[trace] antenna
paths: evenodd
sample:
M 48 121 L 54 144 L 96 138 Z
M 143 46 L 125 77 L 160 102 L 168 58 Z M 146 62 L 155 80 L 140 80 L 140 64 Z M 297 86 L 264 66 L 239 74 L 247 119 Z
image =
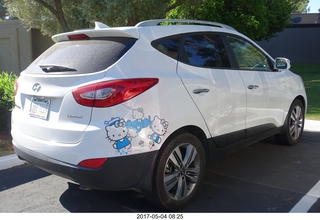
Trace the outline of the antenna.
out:
M 93 29 L 97 30 L 105 28 L 109 28 L 110 27 L 105 24 L 100 22 L 95 22 L 95 28 Z

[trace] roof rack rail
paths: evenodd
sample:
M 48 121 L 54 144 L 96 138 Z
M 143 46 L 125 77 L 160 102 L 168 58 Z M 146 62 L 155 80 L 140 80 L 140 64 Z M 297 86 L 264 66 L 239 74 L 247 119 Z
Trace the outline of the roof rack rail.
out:
M 230 26 L 223 24 L 215 22 L 206 21 L 200 20 L 179 19 L 156 19 L 154 20 L 149 20 L 143 21 L 135 25 L 135 27 L 139 27 L 156 26 L 160 24 L 160 23 L 167 22 L 188 23 L 191 24 L 201 24 L 218 27 L 236 31 L 236 29 L 235 29 Z

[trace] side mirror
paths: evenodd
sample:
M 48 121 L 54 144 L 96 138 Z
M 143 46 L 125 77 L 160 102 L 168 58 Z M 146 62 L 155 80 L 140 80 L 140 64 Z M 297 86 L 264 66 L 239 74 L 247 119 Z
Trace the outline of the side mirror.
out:
M 290 69 L 291 65 L 290 64 L 290 60 L 286 58 L 279 57 L 275 59 L 275 69 L 280 70 L 286 70 Z

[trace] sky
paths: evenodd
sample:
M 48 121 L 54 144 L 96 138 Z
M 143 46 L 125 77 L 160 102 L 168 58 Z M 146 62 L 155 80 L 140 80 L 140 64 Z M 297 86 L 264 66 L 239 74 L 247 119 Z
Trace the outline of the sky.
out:
M 320 12 L 317 10 L 320 9 L 320 0 L 309 0 L 309 3 L 307 7 L 308 9 L 310 6 L 310 12 L 308 13 L 316 13 Z

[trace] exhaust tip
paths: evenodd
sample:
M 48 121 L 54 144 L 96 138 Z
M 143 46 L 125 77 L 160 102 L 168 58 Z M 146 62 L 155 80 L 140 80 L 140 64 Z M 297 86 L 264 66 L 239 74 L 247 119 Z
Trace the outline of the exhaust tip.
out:
M 91 191 L 92 189 L 88 187 L 82 186 L 82 185 L 78 188 L 81 190 L 87 191 Z

